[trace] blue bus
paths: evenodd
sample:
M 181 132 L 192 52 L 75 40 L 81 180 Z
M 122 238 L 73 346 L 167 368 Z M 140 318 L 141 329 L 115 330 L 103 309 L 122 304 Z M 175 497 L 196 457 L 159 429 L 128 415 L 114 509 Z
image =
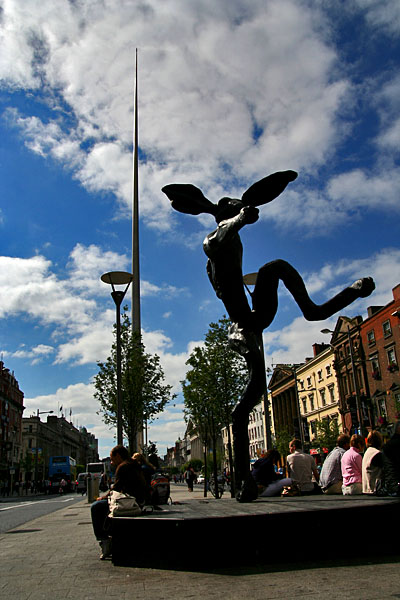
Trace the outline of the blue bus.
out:
M 51 484 L 50 491 L 53 493 L 58 492 L 62 478 L 66 481 L 65 491 L 72 491 L 75 489 L 76 475 L 76 461 L 74 458 L 67 456 L 51 456 L 49 459 L 49 464 L 48 477 Z

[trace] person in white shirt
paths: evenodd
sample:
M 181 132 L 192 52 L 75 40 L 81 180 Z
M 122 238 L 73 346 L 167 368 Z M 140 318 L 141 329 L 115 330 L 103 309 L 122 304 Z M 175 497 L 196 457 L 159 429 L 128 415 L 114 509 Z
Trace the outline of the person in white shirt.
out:
M 362 463 L 362 490 L 364 494 L 373 494 L 378 480 L 382 478 L 383 459 L 381 450 L 383 443 L 382 435 L 377 431 L 371 431 L 367 437 L 367 448 L 363 456 Z
M 319 475 L 314 458 L 310 455 L 303 452 L 302 448 L 302 444 L 300 440 L 295 438 L 289 444 L 289 450 L 291 454 L 287 456 L 287 463 L 288 475 L 294 482 L 298 484 L 302 494 L 307 494 L 320 493 L 320 488 L 312 482 L 313 475 L 317 484 L 319 480 Z

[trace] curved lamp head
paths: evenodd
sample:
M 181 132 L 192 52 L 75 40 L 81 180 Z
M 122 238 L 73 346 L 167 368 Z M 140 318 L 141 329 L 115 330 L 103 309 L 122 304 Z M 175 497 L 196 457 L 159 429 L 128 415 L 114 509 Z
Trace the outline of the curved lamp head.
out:
M 102 275 L 101 279 L 104 283 L 114 285 L 125 285 L 130 283 L 133 279 L 133 274 L 126 272 L 116 271 L 114 272 L 109 272 Z
M 255 285 L 257 278 L 258 273 L 250 273 L 243 276 L 243 283 L 246 285 Z

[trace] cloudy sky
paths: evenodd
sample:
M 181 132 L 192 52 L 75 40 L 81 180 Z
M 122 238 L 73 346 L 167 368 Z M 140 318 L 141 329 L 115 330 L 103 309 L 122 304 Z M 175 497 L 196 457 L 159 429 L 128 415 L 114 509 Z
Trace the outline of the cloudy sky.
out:
M 265 262 L 281 257 L 302 272 L 314 301 L 322 302 L 360 276 L 373 275 L 377 287 L 372 298 L 356 302 L 345 313 L 366 315 L 366 307 L 391 301 L 391 290 L 400 280 L 399 216 L 400 78 L 400 5 L 398 0 L 56 0 L 0 0 L 1 38 L 0 68 L 1 186 L 0 225 L 0 351 L 7 367 L 13 370 L 25 395 L 26 416 L 37 410 L 64 410 L 74 423 L 87 426 L 100 439 L 100 455 L 105 455 L 113 444 L 113 432 L 101 423 L 92 394 L 96 363 L 109 355 L 115 311 L 109 288 L 99 280 L 102 272 L 130 269 L 133 101 L 135 48 L 139 54 L 140 237 L 141 251 L 142 329 L 147 352 L 159 354 L 168 381 L 178 393 L 190 350 L 203 339 L 209 324 L 225 314 L 207 279 L 201 241 L 214 226 L 211 216 L 194 217 L 174 212 L 160 187 L 175 182 L 196 184 L 214 202 L 224 195 L 239 197 L 252 183 L 277 170 L 295 169 L 300 176 L 276 201 L 261 208 L 259 221 L 243 231 L 245 273 L 255 271 Z M 322 328 L 334 326 L 337 316 L 323 323 L 306 323 L 290 296 L 282 289 L 278 317 L 264 336 L 267 367 L 278 362 L 298 362 L 310 355 L 313 342 L 323 341 Z M 161 454 L 184 432 L 180 396 L 150 428 L 150 439 L 157 441 Z

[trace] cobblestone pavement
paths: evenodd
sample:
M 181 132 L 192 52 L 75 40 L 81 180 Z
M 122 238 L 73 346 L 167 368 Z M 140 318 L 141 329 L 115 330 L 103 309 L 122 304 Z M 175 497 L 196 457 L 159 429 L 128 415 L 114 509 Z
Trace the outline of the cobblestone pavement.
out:
M 362 561 L 327 563 L 323 561 L 324 543 L 329 543 L 329 537 L 324 541 L 321 532 L 309 531 L 315 538 L 315 555 L 312 562 L 302 562 L 301 543 L 293 531 L 293 538 L 288 541 L 288 558 L 299 560 L 288 564 L 258 565 L 249 568 L 194 570 L 184 570 L 114 567 L 110 561 L 100 561 L 98 544 L 94 538 L 91 525 L 89 504 L 85 498 L 81 502 L 36 519 L 0 536 L 0 598 L 10 600 L 63 600 L 68 597 L 77 600 L 97 600 L 104 598 L 159 600 L 198 598 L 205 600 L 210 598 L 239 599 L 314 599 L 367 600 L 400 598 L 400 555 L 386 559 L 375 556 Z M 342 535 L 344 543 L 352 544 L 355 548 L 369 539 L 376 549 L 379 545 L 379 537 L 368 534 L 370 527 L 366 525 L 365 532 L 348 532 L 346 541 L 346 532 L 329 532 L 329 535 Z M 196 539 L 154 539 L 154 544 L 161 545 L 167 553 L 190 552 L 191 545 L 196 543 Z M 204 497 L 199 487 L 190 495 L 183 486 L 172 485 L 171 494 L 174 500 L 181 501 Z M 140 540 L 132 540 L 133 544 L 140 546 Z M 222 553 L 224 540 L 219 540 Z M 266 540 L 266 544 L 273 544 L 273 540 Z

